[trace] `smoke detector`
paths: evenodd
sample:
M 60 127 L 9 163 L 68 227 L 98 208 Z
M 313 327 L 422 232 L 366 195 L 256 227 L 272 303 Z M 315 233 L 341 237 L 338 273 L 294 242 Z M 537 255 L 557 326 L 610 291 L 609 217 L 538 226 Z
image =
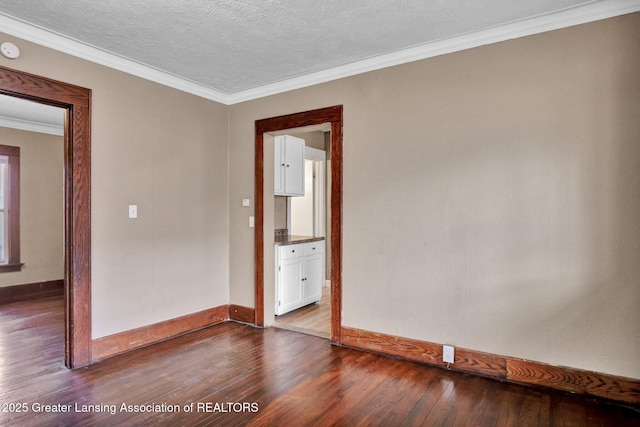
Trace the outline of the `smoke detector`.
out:
M 20 51 L 18 47 L 14 44 L 10 42 L 5 42 L 0 45 L 0 53 L 5 57 L 9 59 L 13 59 L 17 58 L 20 54 Z

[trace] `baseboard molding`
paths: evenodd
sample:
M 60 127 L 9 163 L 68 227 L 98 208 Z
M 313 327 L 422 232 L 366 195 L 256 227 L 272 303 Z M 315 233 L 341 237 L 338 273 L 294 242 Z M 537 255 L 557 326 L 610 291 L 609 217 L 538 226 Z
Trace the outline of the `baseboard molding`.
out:
M 583 395 L 592 396 L 629 404 L 640 405 L 640 380 L 566 367 L 550 365 L 538 362 L 506 357 L 507 363 L 507 381 L 523 384 L 546 387 Z
M 382 354 L 462 372 L 470 373 L 521 384 L 543 387 L 606 399 L 634 405 L 640 404 L 640 380 L 621 377 L 571 368 L 557 366 L 459 348 L 455 352 L 454 364 L 450 365 L 442 362 L 442 345 L 423 341 L 351 328 L 342 327 L 342 346 Z
M 31 299 L 47 297 L 60 296 L 64 296 L 64 281 L 62 280 L 56 280 L 4 287 L 0 287 L 0 304 L 2 304 Z
M 237 305 L 231 304 L 229 307 L 229 319 L 241 322 L 255 324 L 255 309 Z
M 442 362 L 442 345 L 428 342 L 356 329 L 342 327 L 342 344 L 348 347 L 355 348 L 427 364 L 444 368 L 448 368 L 447 363 Z M 500 379 L 506 379 L 506 362 L 504 358 L 486 353 L 477 352 L 456 348 L 455 355 L 455 362 L 449 369 L 492 377 Z
M 171 338 L 225 321 L 229 319 L 229 305 L 224 305 L 150 325 L 119 333 L 96 339 L 92 341 L 92 363 L 120 354 L 146 346 L 167 340 Z

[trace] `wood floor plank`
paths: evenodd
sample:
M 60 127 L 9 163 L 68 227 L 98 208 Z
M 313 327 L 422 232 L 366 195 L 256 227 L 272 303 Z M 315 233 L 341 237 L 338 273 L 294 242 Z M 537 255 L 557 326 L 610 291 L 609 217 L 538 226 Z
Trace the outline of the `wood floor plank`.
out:
M 327 340 L 276 328 L 262 329 L 243 324 L 227 322 L 103 361 L 98 364 L 72 371 L 64 368 L 64 308 L 61 297 L 17 302 L 0 306 L 0 426 L 83 425 L 147 425 L 224 426 L 249 425 L 428 426 L 439 425 L 640 426 L 640 408 L 632 408 L 561 393 L 538 390 L 330 345 Z M 10 411 L 9 404 L 26 404 L 27 412 Z M 125 411 L 133 405 L 165 411 Z M 70 408 L 69 412 L 53 412 L 56 406 Z M 81 411 L 92 404 L 93 410 Z

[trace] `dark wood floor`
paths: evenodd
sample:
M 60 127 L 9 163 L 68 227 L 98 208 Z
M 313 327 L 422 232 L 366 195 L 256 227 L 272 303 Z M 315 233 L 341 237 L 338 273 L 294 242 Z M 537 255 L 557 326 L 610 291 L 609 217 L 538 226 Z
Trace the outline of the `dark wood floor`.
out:
M 59 298 L 20 302 L 0 306 L 0 425 L 24 426 L 57 425 L 247 425 L 259 426 L 280 425 L 301 426 L 305 425 L 462 426 L 528 426 L 640 426 L 640 412 L 635 409 L 558 393 L 537 390 L 332 346 L 325 339 L 274 328 L 264 330 L 241 324 L 228 322 L 109 360 L 87 368 L 71 371 L 63 367 L 63 301 Z M 179 412 L 125 412 L 123 405 L 178 405 Z M 71 412 L 52 412 L 70 407 Z M 84 409 L 94 409 L 90 412 L 75 412 Z M 193 413 L 184 410 L 192 405 Z M 114 415 L 108 412 L 114 406 Z

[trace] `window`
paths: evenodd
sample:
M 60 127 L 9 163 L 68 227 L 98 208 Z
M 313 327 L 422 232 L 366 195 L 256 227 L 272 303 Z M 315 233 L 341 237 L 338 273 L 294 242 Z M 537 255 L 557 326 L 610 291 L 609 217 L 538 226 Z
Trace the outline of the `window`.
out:
M 0 272 L 20 271 L 22 266 L 20 259 L 19 221 L 20 215 L 19 211 L 20 201 L 19 195 L 20 187 L 20 151 L 19 147 L 0 145 Z

